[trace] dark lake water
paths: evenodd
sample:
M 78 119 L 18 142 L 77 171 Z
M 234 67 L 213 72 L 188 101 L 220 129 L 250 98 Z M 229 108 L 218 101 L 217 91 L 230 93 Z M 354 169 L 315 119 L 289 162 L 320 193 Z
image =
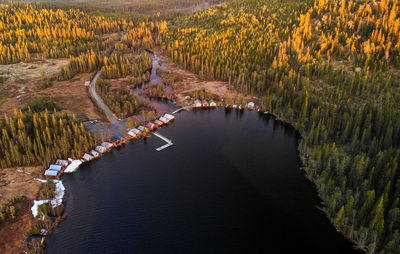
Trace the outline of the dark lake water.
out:
M 158 132 L 173 141 L 174 145 L 160 152 L 154 149 L 166 143 L 153 135 L 149 138 L 137 140 L 107 154 L 92 163 L 83 165 L 75 174 L 63 176 L 67 201 L 66 211 L 68 216 L 48 239 L 47 253 L 337 253 L 355 253 L 351 244 L 335 230 L 323 213 L 315 207 L 319 205 L 315 191 L 300 171 L 300 163 L 296 149 L 297 143 L 296 134 L 293 129 L 271 118 L 253 111 L 227 111 L 223 108 L 212 110 L 194 110 L 179 113 L 173 123 L 166 127 L 161 128 Z

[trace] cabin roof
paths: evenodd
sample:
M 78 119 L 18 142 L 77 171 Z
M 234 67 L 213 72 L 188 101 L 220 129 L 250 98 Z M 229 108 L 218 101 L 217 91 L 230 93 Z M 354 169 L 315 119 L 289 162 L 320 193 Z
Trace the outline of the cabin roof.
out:
M 49 170 L 56 171 L 60 171 L 62 168 L 62 166 L 58 165 L 50 165 L 48 169 Z
M 85 153 L 83 157 L 85 159 L 89 159 L 93 158 L 93 156 L 89 154 Z
M 57 176 L 58 174 L 58 172 L 53 170 L 46 170 L 44 174 L 46 176 Z
M 64 166 L 68 165 L 69 161 L 67 160 L 58 159 L 55 164 L 57 165 Z

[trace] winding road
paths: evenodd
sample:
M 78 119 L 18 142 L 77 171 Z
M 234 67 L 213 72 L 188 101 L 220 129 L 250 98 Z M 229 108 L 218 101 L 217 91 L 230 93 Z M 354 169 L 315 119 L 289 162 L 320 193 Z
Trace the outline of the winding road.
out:
M 102 72 L 100 69 L 94 77 L 90 85 L 90 92 L 92 96 L 96 101 L 96 103 L 100 106 L 107 116 L 112 124 L 118 124 L 118 120 L 108 107 L 103 101 L 96 91 L 96 83 Z
M 96 102 L 104 112 L 110 121 L 110 125 L 106 128 L 110 131 L 112 135 L 121 135 L 125 132 L 126 126 L 125 121 L 121 121 L 117 119 L 117 118 L 114 114 L 104 102 L 101 98 L 97 93 L 96 90 L 96 83 L 99 77 L 101 76 L 102 70 L 100 69 L 96 74 L 90 84 L 90 87 L 89 92 Z M 111 58 L 113 56 L 115 49 L 111 52 L 111 53 L 109 57 Z M 122 30 L 121 35 L 122 33 L 121 40 L 124 38 L 124 33 Z

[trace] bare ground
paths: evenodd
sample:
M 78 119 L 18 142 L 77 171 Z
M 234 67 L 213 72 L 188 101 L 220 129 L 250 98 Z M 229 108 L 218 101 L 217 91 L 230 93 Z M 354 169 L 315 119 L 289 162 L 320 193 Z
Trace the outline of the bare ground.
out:
M 2 207 L 12 198 L 18 196 L 24 196 L 30 200 L 34 200 L 36 197 L 40 187 L 44 184 L 39 181 L 32 179 L 42 177 L 43 172 L 42 167 L 20 167 L 18 168 L 12 168 L 0 169 L 0 207 Z M 25 171 L 24 173 L 18 172 L 17 169 Z
M 41 77 L 42 73 L 44 74 L 44 78 L 50 76 L 59 71 L 61 67 L 68 65 L 70 59 L 48 59 L 36 61 L 25 63 L 23 62 L 15 64 L 4 65 L 0 65 L 0 76 L 7 79 L 8 81 L 12 82 L 25 80 L 29 80 Z
M 52 86 L 45 89 L 41 89 L 40 79 L 36 79 L 26 82 L 5 82 L 4 84 L 0 84 L 0 114 L 3 115 L 4 113 L 11 114 L 14 108 L 21 108 L 28 104 L 29 102 L 39 98 L 48 97 L 53 98 L 57 105 L 61 107 L 63 112 L 76 115 L 78 119 L 84 121 L 96 119 L 100 119 L 102 115 L 89 97 L 88 89 L 85 85 L 85 81 L 90 81 L 91 73 L 77 74 L 72 80 L 66 81 L 54 81 Z
M 0 253 L 8 254 L 23 253 L 22 251 L 26 244 L 24 241 L 30 234 L 32 228 L 34 224 L 34 220 L 30 211 L 32 204 L 32 200 L 26 199 L 15 204 L 16 210 L 16 218 L 12 220 L 7 221 L 0 224 Z
M 24 239 L 29 235 L 33 225 L 34 219 L 30 210 L 33 204 L 33 200 L 37 197 L 40 188 L 45 184 L 39 181 L 33 179 L 36 178 L 42 177 L 42 167 L 20 167 L 16 168 L 12 168 L 0 169 L 0 207 L 3 207 L 11 198 L 18 196 L 23 196 L 27 198 L 15 204 L 16 212 L 16 219 L 9 219 L 4 222 L 0 223 L 0 253 L 20 253 L 25 244 Z M 25 171 L 23 172 L 18 172 L 17 169 Z
M 186 95 L 193 91 L 201 89 L 211 90 L 211 92 L 221 98 L 224 98 L 228 90 L 228 82 L 220 81 L 208 81 L 200 80 L 197 75 L 189 71 L 183 69 L 178 65 L 176 64 L 158 48 L 154 50 L 157 55 L 161 58 L 162 64 L 167 70 L 169 75 L 174 75 L 178 77 L 179 83 L 175 91 L 176 99 L 177 103 L 182 103 Z M 233 93 L 230 89 L 229 93 Z

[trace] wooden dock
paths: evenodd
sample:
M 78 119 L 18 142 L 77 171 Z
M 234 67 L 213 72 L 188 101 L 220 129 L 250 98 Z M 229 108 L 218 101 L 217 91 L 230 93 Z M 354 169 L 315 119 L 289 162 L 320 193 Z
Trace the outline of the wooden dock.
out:
M 183 108 L 180 108 L 171 113 L 173 115 L 185 109 L 186 108 L 181 107 Z
M 153 133 L 153 134 L 166 142 L 168 143 L 158 148 L 155 149 L 158 151 L 160 151 L 168 147 L 173 145 L 172 141 L 168 139 L 162 135 L 156 132 Z
M 155 149 L 158 151 L 160 151 L 168 147 L 173 145 L 173 143 L 167 143 L 167 144 L 162 146 L 158 148 Z

